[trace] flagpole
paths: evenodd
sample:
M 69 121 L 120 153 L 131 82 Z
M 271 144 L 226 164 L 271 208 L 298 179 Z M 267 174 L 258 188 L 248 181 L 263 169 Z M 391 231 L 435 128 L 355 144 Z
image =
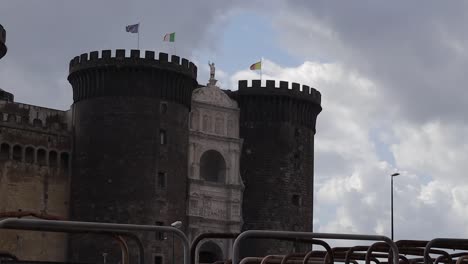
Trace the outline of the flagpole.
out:
M 137 39 L 137 49 L 139 50 L 140 35 L 140 23 L 138 23 L 138 31 L 137 36 L 138 34 Z
M 263 57 L 261 57 L 260 66 L 260 80 L 262 83 L 262 78 L 263 64 Z

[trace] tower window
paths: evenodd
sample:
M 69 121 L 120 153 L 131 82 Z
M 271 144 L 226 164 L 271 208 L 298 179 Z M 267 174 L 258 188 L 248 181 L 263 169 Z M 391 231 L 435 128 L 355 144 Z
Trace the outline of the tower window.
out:
M 302 200 L 300 195 L 295 194 L 293 195 L 292 196 L 292 201 L 291 201 L 293 205 L 297 206 L 301 206 L 302 204 Z
M 160 143 L 161 145 L 165 145 L 167 142 L 166 131 L 161 129 L 160 132 Z
M 161 102 L 160 105 L 160 112 L 161 114 L 165 114 L 167 112 L 168 106 L 166 102 Z
M 165 189 L 166 187 L 166 173 L 164 172 L 158 172 L 157 179 L 157 185 L 158 189 Z
M 157 233 L 156 231 L 156 239 L 162 240 L 166 240 L 167 239 L 166 236 L 165 232 L 158 231 Z M 155 224 L 157 226 L 164 226 L 164 222 L 158 221 L 156 221 Z
M 154 258 L 154 264 L 163 264 L 163 257 L 159 255 L 155 255 Z

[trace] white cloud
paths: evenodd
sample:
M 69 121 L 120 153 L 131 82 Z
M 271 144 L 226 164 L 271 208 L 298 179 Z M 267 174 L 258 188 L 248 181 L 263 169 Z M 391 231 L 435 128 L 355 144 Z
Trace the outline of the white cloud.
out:
M 395 208 L 395 235 L 397 239 L 428 239 L 437 236 L 459 236 L 468 234 L 467 222 L 462 216 L 468 209 L 467 185 L 461 184 L 465 164 L 468 159 L 467 142 L 463 136 L 468 130 L 462 126 L 434 121 L 421 126 L 401 118 L 397 103 L 386 98 L 377 85 L 369 79 L 340 63 L 323 63 L 307 61 L 296 67 L 286 68 L 266 59 L 263 79 L 270 79 L 294 81 L 315 87 L 322 92 L 322 102 L 323 112 L 319 115 L 315 140 L 315 187 L 314 230 L 319 232 L 374 233 L 390 235 L 390 174 L 397 171 L 388 160 L 379 156 L 378 152 L 383 148 L 393 155 L 401 176 L 395 178 L 394 190 Z M 259 77 L 253 71 L 239 71 L 231 77 L 232 86 L 240 79 L 254 79 Z M 379 132 L 377 136 L 372 135 L 376 126 Z

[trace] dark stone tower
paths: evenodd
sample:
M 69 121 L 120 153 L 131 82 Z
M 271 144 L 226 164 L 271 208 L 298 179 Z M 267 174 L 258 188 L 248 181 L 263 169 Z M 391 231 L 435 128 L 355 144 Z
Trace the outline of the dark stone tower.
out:
M 6 54 L 7 50 L 7 48 L 5 44 L 6 40 L 6 32 L 2 25 L 0 25 L 0 60 Z
M 172 56 L 170 62 L 166 53 L 159 53 L 159 59 L 155 59 L 155 53 L 147 50 L 144 57 L 140 57 L 140 50 L 131 50 L 130 57 L 125 57 L 125 50 L 117 50 L 113 57 L 110 50 L 103 50 L 101 55 L 96 51 L 76 57 L 70 63 L 70 72 L 68 79 L 73 88 L 73 121 L 74 140 L 71 191 L 71 220 L 156 225 L 169 225 L 173 222 L 179 220 L 186 224 L 186 197 L 188 153 L 188 117 L 193 89 L 197 87 L 196 77 L 197 69 L 194 64 L 177 56 Z M 117 263 L 120 259 L 119 246 L 110 241 L 80 236 L 76 236 L 70 240 L 70 261 L 91 262 L 95 263 L 103 260 L 102 253 L 108 253 L 107 258 L 108 263 Z M 145 233 L 140 236 L 145 247 L 145 254 L 146 263 L 153 263 L 154 255 L 162 255 L 169 262 L 172 257 L 171 244 L 158 234 Z
M 247 81 L 239 81 L 239 88 L 237 96 L 241 111 L 240 124 L 240 137 L 244 139 L 243 149 L 241 157 L 241 173 L 245 186 L 242 211 L 244 223 L 243 230 L 255 229 L 270 230 L 312 231 L 314 138 L 316 119 L 321 110 L 320 102 L 322 97 L 319 92 L 308 86 L 292 83 L 292 89 L 288 89 L 288 83 L 281 81 L 279 87 L 275 87 L 275 80 L 266 80 L 266 86 L 261 87 L 261 80 L 253 80 L 251 88 L 247 86 Z M 280 243 L 274 240 L 249 240 L 242 250 L 242 254 L 246 256 L 266 255 L 271 249 L 277 254 L 282 251 L 291 251 L 292 243 Z
M 4 57 L 7 51 L 7 48 L 5 44 L 6 40 L 6 32 L 2 25 L 0 23 L 0 59 Z M 14 100 L 14 96 L 13 94 L 3 90 L 4 89 L 0 89 L 0 100 L 8 101 L 9 102 L 13 102 Z

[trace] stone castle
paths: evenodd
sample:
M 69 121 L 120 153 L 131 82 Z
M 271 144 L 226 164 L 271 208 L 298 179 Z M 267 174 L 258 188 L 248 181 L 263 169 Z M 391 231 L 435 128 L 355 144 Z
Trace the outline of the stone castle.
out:
M 118 50 L 102 50 L 80 55 L 70 61 L 68 79 L 73 90 L 73 104 L 69 110 L 63 111 L 15 102 L 13 93 L 0 90 L 0 217 L 36 217 L 50 219 L 159 225 L 169 225 L 176 221 L 191 240 L 202 232 L 224 232 L 235 233 L 249 229 L 312 231 L 314 137 L 316 119 L 321 110 L 319 92 L 309 86 L 268 79 L 263 86 L 260 80 L 240 81 L 237 91 L 224 90 L 218 87 L 213 72 L 209 83 L 205 87 L 197 83 L 197 67 L 188 60 L 162 53 Z M 86 263 L 117 262 L 120 258 L 117 244 L 108 238 L 89 234 L 57 234 L 42 232 L 0 231 L 0 251 L 6 251 L 26 260 L 68 261 Z M 181 258 L 180 245 L 165 234 L 142 233 L 138 235 L 144 245 L 147 263 L 168 263 Z M 233 241 L 213 239 L 201 244 L 198 262 L 209 262 L 229 258 Z M 243 251 L 249 255 L 266 251 L 268 246 L 289 246 L 281 243 L 252 241 Z M 0 58 L 6 54 L 5 31 L 0 24 Z

